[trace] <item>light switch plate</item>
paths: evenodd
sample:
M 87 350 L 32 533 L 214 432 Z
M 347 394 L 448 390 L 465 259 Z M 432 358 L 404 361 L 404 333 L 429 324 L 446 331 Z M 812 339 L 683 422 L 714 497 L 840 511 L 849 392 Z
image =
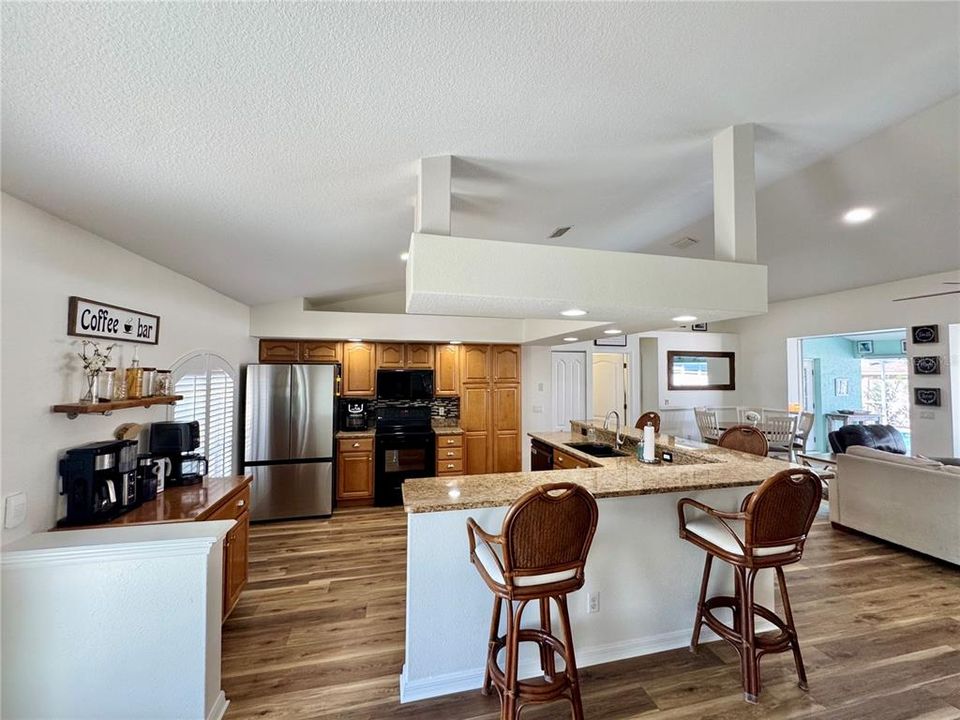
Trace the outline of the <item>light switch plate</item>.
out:
M 26 517 L 27 505 L 25 492 L 19 492 L 6 497 L 4 505 L 4 528 L 14 528 L 20 525 Z

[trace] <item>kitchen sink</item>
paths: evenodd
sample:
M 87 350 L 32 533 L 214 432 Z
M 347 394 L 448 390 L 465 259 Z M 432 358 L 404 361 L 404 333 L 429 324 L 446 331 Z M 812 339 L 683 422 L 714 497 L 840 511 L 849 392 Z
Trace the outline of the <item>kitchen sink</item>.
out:
M 617 449 L 610 444 L 594 442 L 583 442 L 579 443 L 568 443 L 567 446 L 589 455 L 600 458 L 628 456 L 630 454 Z

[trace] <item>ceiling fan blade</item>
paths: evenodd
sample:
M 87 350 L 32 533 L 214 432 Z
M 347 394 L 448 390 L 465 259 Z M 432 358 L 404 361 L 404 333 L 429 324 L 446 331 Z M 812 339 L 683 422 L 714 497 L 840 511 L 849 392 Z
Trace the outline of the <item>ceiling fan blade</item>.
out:
M 960 290 L 952 290 L 940 292 L 913 296 L 895 299 L 892 301 L 896 302 L 919 299 L 948 295 L 953 294 L 960 294 Z

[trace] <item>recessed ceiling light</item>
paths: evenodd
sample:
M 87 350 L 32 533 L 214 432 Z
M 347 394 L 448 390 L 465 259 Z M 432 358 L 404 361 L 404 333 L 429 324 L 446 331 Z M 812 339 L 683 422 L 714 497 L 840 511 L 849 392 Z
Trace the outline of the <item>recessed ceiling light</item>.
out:
M 562 339 L 566 342 L 574 342 L 578 341 L 578 337 L 566 337 Z
M 575 317 L 582 316 L 587 314 L 587 312 L 583 310 L 573 308 L 575 309 L 569 309 L 561 312 L 560 314 L 567 317 Z
M 460 345 L 462 341 L 457 340 L 453 340 L 448 342 L 451 345 Z
M 623 331 L 618 329 L 608 329 L 603 331 L 605 332 L 603 333 L 610 335 L 616 335 L 623 334 Z
M 362 339 L 360 338 L 349 338 L 348 341 L 351 342 L 356 342 L 354 343 L 362 342 Z
M 690 315 L 682 315 L 671 318 L 673 322 L 683 323 L 696 321 L 698 317 Z
M 846 212 L 843 216 L 844 222 L 848 224 L 858 224 L 866 222 L 872 219 L 876 213 L 875 209 L 867 207 L 857 207 Z
M 401 261 L 402 261 L 406 262 L 409 258 L 409 252 L 402 252 L 400 256 Z

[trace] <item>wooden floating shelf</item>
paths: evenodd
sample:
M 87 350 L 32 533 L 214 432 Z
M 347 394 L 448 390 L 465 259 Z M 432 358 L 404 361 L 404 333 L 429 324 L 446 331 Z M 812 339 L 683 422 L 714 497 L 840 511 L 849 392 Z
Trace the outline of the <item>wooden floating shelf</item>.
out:
M 53 406 L 52 411 L 56 413 L 65 413 L 69 419 L 74 419 L 83 414 L 92 414 L 111 415 L 114 410 L 138 407 L 148 407 L 161 404 L 171 405 L 182 399 L 183 395 L 173 395 L 169 396 L 156 396 L 134 399 L 84 404 L 80 403 L 59 404 Z

